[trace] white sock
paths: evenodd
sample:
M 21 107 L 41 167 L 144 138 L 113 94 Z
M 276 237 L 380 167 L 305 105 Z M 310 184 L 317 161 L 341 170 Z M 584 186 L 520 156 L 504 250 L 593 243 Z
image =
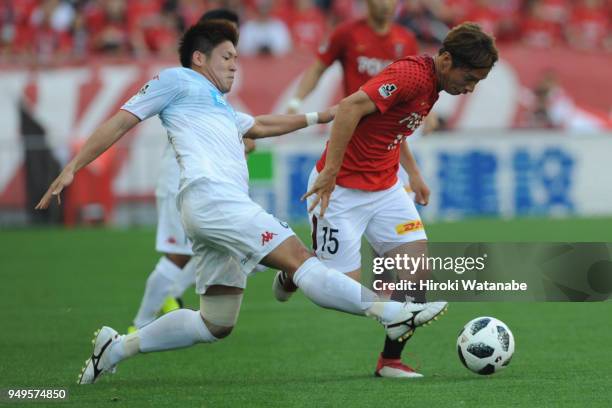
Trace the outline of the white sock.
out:
M 195 276 L 197 263 L 195 258 L 193 256 L 186 265 L 182 269 L 177 275 L 173 285 L 171 289 L 170 296 L 177 298 L 181 297 L 187 289 L 195 284 Z
M 110 349 L 110 363 L 113 365 L 140 352 L 144 353 L 149 352 L 170 350 L 188 347 L 198 343 L 211 343 L 219 340 L 212 335 L 204 323 L 198 311 L 187 309 L 178 309 L 164 315 L 132 334 L 122 336 L 120 341 Z
M 112 344 L 109 350 L 109 357 L 111 365 L 114 365 L 125 359 L 130 357 L 136 354 L 140 351 L 139 346 L 139 342 L 138 331 L 130 334 L 121 336 L 119 342 Z
M 188 309 L 178 309 L 163 316 L 138 331 L 140 342 L 140 352 L 147 352 L 168 350 L 187 347 L 197 343 L 211 343 L 217 340 L 210 332 L 201 317 L 200 312 Z
M 395 301 L 387 300 L 389 301 L 383 301 L 373 302 L 372 306 L 366 311 L 366 315 L 374 318 L 383 324 L 387 324 L 392 322 L 396 320 L 401 309 L 402 309 L 403 303 Z
M 318 305 L 323 307 L 359 315 L 365 315 L 366 313 L 378 299 L 374 293 L 346 275 L 335 270 L 327 268 L 317 258 L 313 257 L 302 264 L 298 269 L 293 276 L 293 281 L 302 291 L 308 298 Z
M 176 277 L 182 270 L 163 255 L 153 271 L 149 276 L 147 280 L 144 294 L 138 311 L 133 324 L 138 328 L 142 327 L 155 319 L 157 314 L 161 308 L 165 299 L 169 294 Z

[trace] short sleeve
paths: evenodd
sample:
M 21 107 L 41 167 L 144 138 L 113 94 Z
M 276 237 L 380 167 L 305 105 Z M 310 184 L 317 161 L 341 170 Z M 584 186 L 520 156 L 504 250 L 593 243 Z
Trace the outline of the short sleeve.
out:
M 327 66 L 331 65 L 334 61 L 341 58 L 344 49 L 345 49 L 347 33 L 348 33 L 346 26 L 340 26 L 332 33 L 327 43 L 321 46 L 318 51 L 317 55 L 319 59 L 323 64 Z
M 361 88 L 370 98 L 374 102 L 378 109 L 383 114 L 394 105 L 414 98 L 424 90 L 427 85 L 431 80 L 421 65 L 413 61 L 400 60 L 393 63 L 377 75 L 364 84 Z
M 130 112 L 142 120 L 149 118 L 158 114 L 175 98 L 179 95 L 180 89 L 180 82 L 177 72 L 170 69 L 163 71 L 145 84 L 138 92 L 121 107 L 121 109 Z
M 238 129 L 239 129 L 240 135 L 243 136 L 252 128 L 255 122 L 255 120 L 253 116 L 240 112 L 236 112 Z

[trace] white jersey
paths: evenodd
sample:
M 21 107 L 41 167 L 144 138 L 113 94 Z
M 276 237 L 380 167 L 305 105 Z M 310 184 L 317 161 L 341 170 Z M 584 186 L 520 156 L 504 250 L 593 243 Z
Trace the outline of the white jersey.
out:
M 171 195 L 175 196 L 179 193 L 180 170 L 174 151 L 171 145 L 167 143 L 162 154 L 160 166 L 160 174 L 157 183 L 155 193 L 156 197 L 166 197 Z M 239 128 L 240 129 L 244 130 L 244 134 L 251 128 L 254 122 L 252 116 L 241 112 L 237 112 Z
M 157 197 L 165 197 L 169 195 L 177 195 L 179 190 L 180 174 L 180 170 L 172 146 L 168 143 L 167 143 L 162 154 L 160 166 L 160 173 L 157 182 L 155 193 Z
M 254 125 L 254 118 L 246 114 L 236 113 L 217 88 L 201 74 L 188 68 L 171 68 L 163 71 L 149 82 L 121 108 L 132 113 L 142 120 L 158 114 L 167 132 L 171 149 L 166 149 L 162 158 L 162 172 L 155 194 L 164 195 L 182 190 L 195 181 L 202 178 L 221 183 L 230 183 L 241 188 L 244 192 L 248 193 L 248 172 L 244 154 L 243 135 Z M 177 177 L 177 167 L 181 177 Z

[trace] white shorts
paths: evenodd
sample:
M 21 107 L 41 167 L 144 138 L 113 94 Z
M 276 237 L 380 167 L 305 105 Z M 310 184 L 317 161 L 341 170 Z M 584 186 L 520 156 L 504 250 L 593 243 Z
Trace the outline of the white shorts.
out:
M 177 254 L 192 256 L 193 255 L 191 242 L 188 238 L 182 224 L 180 215 L 177 206 L 177 197 L 173 194 L 156 197 L 157 213 L 156 251 L 160 253 Z
M 197 258 L 196 281 L 196 292 L 204 294 L 209 286 L 218 285 L 245 288 L 247 276 L 262 259 L 288 238 L 295 235 L 287 223 L 281 221 L 266 212 L 245 193 L 235 186 L 211 182 L 207 180 L 200 180 L 192 184 L 179 194 L 179 206 L 184 227 L 193 244 L 193 250 Z
M 361 265 L 361 239 L 364 235 L 377 254 L 381 256 L 402 244 L 427 239 L 424 228 L 414 202 L 404 188 L 402 182 L 398 180 L 394 186 L 385 190 L 372 192 L 336 186 L 331 196 L 330 202 L 323 219 L 319 217 L 319 205 L 309 214 L 313 243 L 313 248 L 318 258 L 327 266 L 344 273 L 359 269 Z M 309 191 L 318 175 L 316 168 L 311 172 L 308 184 Z M 307 205 L 309 209 L 314 196 L 309 196 Z

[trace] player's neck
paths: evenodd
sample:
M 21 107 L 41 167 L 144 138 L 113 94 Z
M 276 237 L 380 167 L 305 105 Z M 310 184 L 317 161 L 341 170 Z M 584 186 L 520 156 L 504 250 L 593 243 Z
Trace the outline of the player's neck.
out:
M 372 17 L 368 16 L 366 20 L 368 25 L 373 29 L 373 31 L 380 35 L 384 35 L 388 33 L 390 30 L 392 23 L 391 21 L 378 22 L 373 19 Z
M 222 92 L 219 85 L 212 74 L 207 70 L 205 68 L 192 66 L 192 70 L 193 70 L 201 75 L 205 78 L 216 88 L 221 92 Z
M 440 56 L 436 54 L 433 58 L 435 75 L 436 76 L 437 90 L 438 92 L 442 92 L 443 88 L 441 73 L 441 63 Z

